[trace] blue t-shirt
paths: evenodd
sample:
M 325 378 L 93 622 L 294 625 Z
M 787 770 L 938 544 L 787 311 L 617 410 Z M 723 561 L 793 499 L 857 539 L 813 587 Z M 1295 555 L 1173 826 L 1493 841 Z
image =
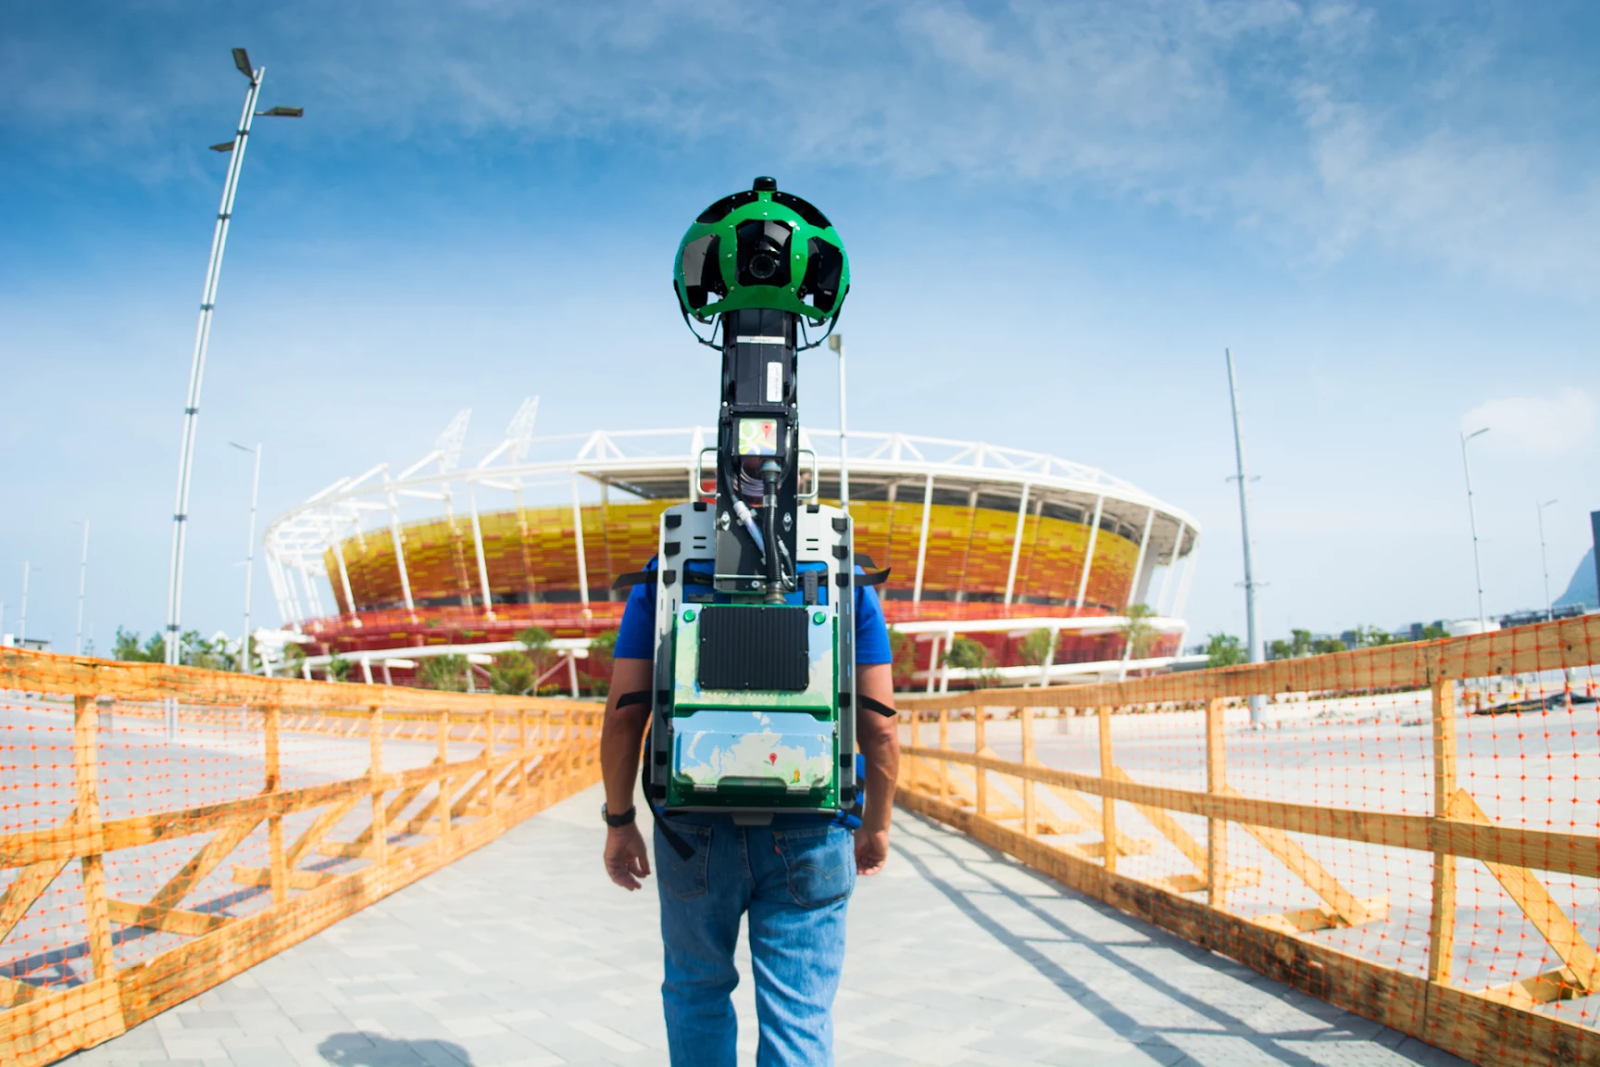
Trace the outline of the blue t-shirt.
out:
M 613 651 L 613 658 L 638 659 L 652 659 L 654 655 L 656 591 L 655 582 L 633 586 L 628 598 Z M 855 592 L 856 641 L 855 646 L 857 666 L 888 664 L 893 660 L 885 621 L 876 591 L 871 586 L 857 586 Z M 800 592 L 789 593 L 789 603 L 801 604 Z M 864 570 L 857 565 L 856 574 L 865 574 Z M 653 571 L 656 565 L 653 560 L 647 569 Z

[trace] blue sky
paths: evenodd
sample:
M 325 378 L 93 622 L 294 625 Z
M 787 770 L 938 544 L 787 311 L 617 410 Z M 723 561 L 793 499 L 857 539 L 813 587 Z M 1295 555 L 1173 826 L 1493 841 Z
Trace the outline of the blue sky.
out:
M 419 456 L 458 408 L 475 408 L 475 440 L 494 438 L 525 394 L 541 394 L 540 433 L 711 421 L 714 368 L 684 333 L 667 286 L 677 238 L 704 204 L 766 172 L 828 211 L 851 249 L 854 287 L 841 327 L 850 340 L 853 425 L 987 440 L 1099 464 L 1196 514 L 1205 536 L 1188 612 L 1197 633 L 1244 626 L 1223 347 L 1240 364 L 1266 633 L 1471 615 L 1475 608 L 1457 432 L 1492 425 L 1474 445 L 1488 610 L 1536 607 L 1542 598 L 1535 501 L 1560 498 L 1546 513 L 1552 580 L 1558 594 L 1589 543 L 1587 511 L 1600 507 L 1596 330 L 1600 291 L 1600 9 L 1584 4 L 1073 3 L 631 4 L 25 4 L 10 0 L 0 21 L 0 381 L 5 508 L 0 513 L 0 599 L 14 631 L 23 559 L 35 563 L 27 630 L 71 650 L 79 518 L 93 521 L 87 623 L 103 651 L 118 624 L 147 632 L 161 623 L 178 435 L 198 295 L 226 158 L 205 147 L 228 136 L 244 92 L 227 50 L 243 44 L 267 71 L 262 103 L 304 105 L 305 119 L 258 121 L 235 213 L 202 403 L 185 621 L 207 632 L 239 625 L 249 461 L 225 442 L 264 442 L 263 518 L 372 463 Z M 813 424 L 832 426 L 833 371 L 825 356 L 801 373 Z M 259 574 L 256 619 L 277 620 Z

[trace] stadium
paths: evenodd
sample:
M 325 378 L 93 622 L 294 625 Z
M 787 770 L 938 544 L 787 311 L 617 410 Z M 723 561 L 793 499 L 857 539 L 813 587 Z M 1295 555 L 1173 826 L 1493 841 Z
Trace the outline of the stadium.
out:
M 609 670 L 601 657 L 590 671 L 590 642 L 616 627 L 627 594 L 612 583 L 654 556 L 661 509 L 715 489 L 698 464 L 716 432 L 705 427 L 533 437 L 537 400 L 525 401 L 502 439 L 475 455 L 464 447 L 471 410 L 461 412 L 423 457 L 403 467 L 384 464 L 334 483 L 271 522 L 265 536 L 267 568 L 284 627 L 300 636 L 305 676 L 324 676 L 337 656 L 355 680 L 410 683 L 428 656 L 465 655 L 471 685 L 486 686 L 493 654 L 522 648 L 517 635 L 534 626 L 547 631 L 554 660 L 537 685 L 590 692 Z M 896 685 L 930 690 L 978 684 L 1025 684 L 1124 677 L 1176 664 L 1186 629 L 1182 616 L 1201 531 L 1190 515 L 1103 471 L 1057 457 L 976 442 L 851 431 L 846 474 L 858 554 L 892 573 L 880 592 L 896 641 Z M 816 479 L 825 502 L 839 498 L 840 464 L 837 433 L 802 431 L 802 485 Z M 945 653 L 963 639 L 983 646 L 983 663 L 951 664 Z M 1154 613 L 1129 627 L 1131 605 L 1146 605 Z

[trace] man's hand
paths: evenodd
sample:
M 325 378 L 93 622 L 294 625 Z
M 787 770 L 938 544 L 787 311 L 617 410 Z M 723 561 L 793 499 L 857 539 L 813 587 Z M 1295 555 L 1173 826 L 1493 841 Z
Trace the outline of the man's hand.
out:
M 636 822 L 622 827 L 608 827 L 604 855 L 604 862 L 608 876 L 619 886 L 630 891 L 641 888 L 641 879 L 650 875 L 649 858 L 644 840 Z
M 871 876 L 880 872 L 885 865 L 888 854 L 888 830 L 874 831 L 864 827 L 854 831 L 855 858 L 857 873 L 862 876 Z

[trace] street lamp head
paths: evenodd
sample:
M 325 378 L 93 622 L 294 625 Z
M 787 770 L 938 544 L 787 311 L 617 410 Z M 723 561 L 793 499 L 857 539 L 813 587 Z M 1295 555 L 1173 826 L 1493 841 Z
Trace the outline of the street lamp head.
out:
M 232 447 L 239 450 L 247 452 L 253 452 L 253 449 L 241 444 L 230 441 L 227 443 Z
M 235 145 L 233 141 L 211 144 L 210 150 L 222 153 L 226 153 L 232 151 Z
M 1559 500 L 1554 498 L 1543 502 L 1540 506 L 1541 508 L 1553 505 L 1559 502 Z
M 1490 431 L 1491 427 L 1484 427 L 1470 434 L 1463 434 L 1463 441 L 1470 440 Z
M 836 353 L 840 352 L 842 347 L 842 335 L 836 333 L 829 336 L 828 341 L 829 348 Z
M 265 111 L 257 112 L 257 116 L 276 117 L 292 117 L 296 118 L 303 117 L 304 108 L 300 107 L 282 106 L 275 106 Z
M 243 48 L 233 48 L 232 53 L 236 67 L 248 78 L 254 79 L 254 72 L 248 56 L 247 50 Z

